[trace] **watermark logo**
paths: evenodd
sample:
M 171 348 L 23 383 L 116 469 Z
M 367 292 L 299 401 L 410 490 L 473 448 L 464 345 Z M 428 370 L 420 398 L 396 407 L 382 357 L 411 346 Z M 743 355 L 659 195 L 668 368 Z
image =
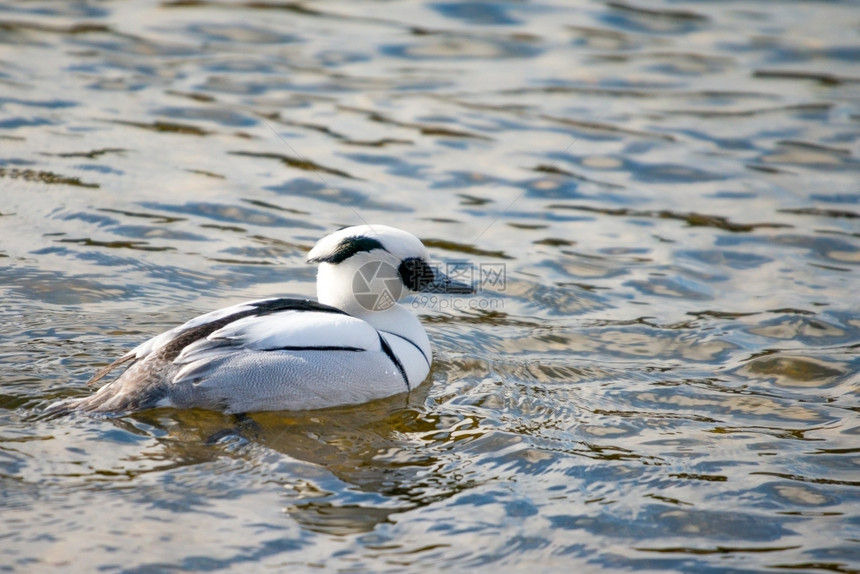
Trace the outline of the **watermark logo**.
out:
M 482 263 L 478 264 L 468 261 L 453 261 L 444 263 L 434 263 L 434 270 L 444 274 L 454 281 L 470 285 L 474 287 L 474 295 L 464 295 L 454 292 L 439 291 L 428 293 L 417 293 L 411 301 L 411 307 L 416 310 L 450 311 L 455 310 L 479 310 L 488 311 L 499 310 L 504 307 L 504 299 L 498 295 L 506 290 L 507 284 L 506 268 L 504 263 Z
M 496 310 L 503 308 L 503 299 L 497 295 L 506 291 L 507 285 L 506 267 L 504 263 L 482 263 L 478 264 L 468 261 L 423 263 L 412 272 L 426 274 L 428 282 L 434 277 L 448 277 L 452 282 L 474 286 L 475 295 L 464 295 L 462 290 L 447 290 L 445 284 L 440 282 L 429 286 L 424 292 L 416 293 L 411 302 L 412 309 L 455 310 L 471 309 Z M 379 261 L 372 261 L 360 266 L 353 279 L 353 291 L 355 299 L 363 308 L 372 311 L 384 311 L 392 307 L 407 293 L 408 289 L 404 284 L 399 270 L 387 263 Z
M 437 264 L 439 270 L 445 274 L 452 281 L 472 286 L 474 287 L 475 283 L 475 266 L 471 262 L 465 261 L 452 261 L 444 263 L 444 269 L 442 264 Z
M 480 279 L 480 286 L 482 291 L 486 288 L 492 288 L 492 290 L 503 293 L 506 289 L 506 267 L 504 263 L 493 263 L 487 264 L 483 263 L 479 265 Z
M 389 264 L 381 261 L 371 261 L 361 266 L 353 277 L 353 293 L 356 300 L 365 309 L 373 311 L 384 311 L 394 306 L 403 294 L 405 288 L 395 268 Z

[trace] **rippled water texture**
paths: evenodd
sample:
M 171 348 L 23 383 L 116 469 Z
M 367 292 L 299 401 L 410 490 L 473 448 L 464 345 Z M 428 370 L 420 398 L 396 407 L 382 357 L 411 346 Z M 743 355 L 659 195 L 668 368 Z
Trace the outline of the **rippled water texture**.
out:
M 1 571 L 159 572 L 164 571 L 535 572 L 656 571 L 701 572 L 860 572 L 860 168 L 860 11 L 856 2 L 466 1 L 17 1 L 0 3 L 0 558 Z M 314 272 L 303 256 L 318 237 L 340 226 L 368 221 L 408 228 L 482 286 L 474 298 L 411 299 L 434 341 L 437 360 L 428 382 L 409 395 L 352 408 L 231 417 L 209 412 L 159 410 L 113 419 L 43 416 L 43 407 L 59 397 L 86 395 L 89 375 L 137 343 L 202 312 L 255 297 L 314 294 Z

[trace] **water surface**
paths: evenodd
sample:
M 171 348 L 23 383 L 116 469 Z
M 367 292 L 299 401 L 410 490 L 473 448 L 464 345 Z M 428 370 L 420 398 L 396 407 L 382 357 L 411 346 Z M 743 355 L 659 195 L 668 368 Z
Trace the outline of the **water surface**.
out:
M 444 571 L 852 572 L 860 570 L 860 300 L 857 293 L 860 254 L 860 13 L 855 2 L 296 2 L 9 1 L 0 7 L 0 207 L 0 570 L 35 573 L 60 568 L 112 572 L 253 571 L 439 572 Z M 436 362 L 427 383 L 411 393 L 366 405 L 312 412 L 252 414 L 243 419 L 209 412 L 158 410 L 112 419 L 43 417 L 43 408 L 58 398 L 86 395 L 88 377 L 128 348 L 199 313 L 252 298 L 314 295 L 314 271 L 303 258 L 315 240 L 337 227 L 365 222 L 402 226 L 422 238 L 438 261 L 454 261 L 482 287 L 474 298 L 410 298 L 435 344 Z

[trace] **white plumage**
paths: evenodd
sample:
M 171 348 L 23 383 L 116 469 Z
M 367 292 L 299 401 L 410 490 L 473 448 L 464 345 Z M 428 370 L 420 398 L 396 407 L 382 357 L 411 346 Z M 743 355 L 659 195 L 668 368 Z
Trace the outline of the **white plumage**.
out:
M 429 373 L 432 357 L 429 339 L 417 318 L 397 301 L 410 291 L 431 290 L 452 293 L 472 293 L 471 286 L 455 282 L 432 270 L 426 249 L 415 236 L 392 227 L 363 225 L 345 228 L 321 239 L 310 252 L 307 261 L 319 264 L 317 287 L 319 302 L 295 299 L 268 299 L 248 302 L 204 314 L 139 345 L 93 377 L 95 383 L 119 365 L 127 365 L 126 371 L 91 396 L 63 401 L 48 408 L 52 412 L 74 410 L 109 413 L 123 413 L 156 407 L 201 408 L 237 412 L 309 409 L 364 402 L 406 391 L 420 384 Z

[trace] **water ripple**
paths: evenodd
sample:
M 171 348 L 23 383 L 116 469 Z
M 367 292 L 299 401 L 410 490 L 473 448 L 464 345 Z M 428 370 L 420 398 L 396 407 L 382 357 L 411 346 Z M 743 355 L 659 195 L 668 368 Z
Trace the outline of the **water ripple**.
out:
M 231 2 L 170 0 L 159 3 L 11 2 L 1 5 L 0 106 L 0 294 L 0 491 L 4 564 L 14 571 L 74 566 L 79 570 L 338 570 L 382 572 L 499 569 L 507 572 L 856 570 L 860 320 L 855 287 L 859 261 L 858 129 L 856 6 L 851 0 L 783 5 L 538 2 Z M 161 409 L 110 419 L 45 417 L 42 409 L 57 398 L 87 395 L 90 375 L 143 340 L 213 308 L 259 297 L 313 295 L 315 271 L 303 257 L 324 231 L 367 221 L 403 226 L 424 239 L 432 255 L 479 285 L 473 297 L 412 297 L 404 303 L 422 318 L 435 347 L 430 379 L 409 394 L 354 407 L 233 417 L 210 412 Z

